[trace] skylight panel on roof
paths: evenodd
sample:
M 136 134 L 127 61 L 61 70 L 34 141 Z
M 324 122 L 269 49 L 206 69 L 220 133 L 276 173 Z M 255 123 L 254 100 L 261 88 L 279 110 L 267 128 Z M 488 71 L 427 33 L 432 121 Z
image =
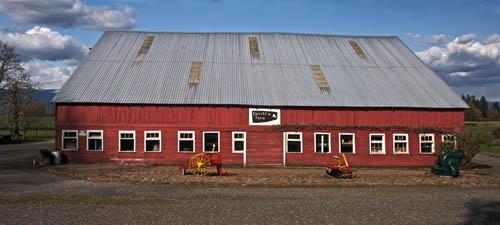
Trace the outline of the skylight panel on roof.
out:
M 249 37 L 249 40 L 250 52 L 252 56 L 259 56 L 260 52 L 259 51 L 259 47 L 257 37 Z
M 366 55 L 362 48 L 361 48 L 357 42 L 353 40 L 349 40 L 349 43 L 353 49 L 358 55 L 358 56 L 362 57 L 366 57 Z
M 330 87 L 328 83 L 320 66 L 318 65 L 311 65 L 311 69 L 315 79 L 320 89 L 330 89 Z
M 155 38 L 154 36 L 147 36 L 143 42 L 143 43 L 138 53 L 138 55 L 143 54 L 149 53 L 148 52 Z
M 190 70 L 189 80 L 189 84 L 192 85 L 197 85 L 200 81 L 202 66 L 202 62 L 192 62 L 191 71 Z

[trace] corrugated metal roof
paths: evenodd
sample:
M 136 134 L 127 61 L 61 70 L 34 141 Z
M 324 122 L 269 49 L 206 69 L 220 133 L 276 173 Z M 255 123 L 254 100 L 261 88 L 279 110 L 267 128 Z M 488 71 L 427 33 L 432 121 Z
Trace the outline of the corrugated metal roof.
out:
M 163 104 L 191 104 L 269 106 L 371 107 L 462 108 L 468 108 L 465 103 L 397 37 L 372 37 L 279 33 L 185 33 L 163 32 L 113 31 L 106 31 L 54 98 L 52 102 L 63 103 Z M 188 83 L 192 62 L 203 62 L 200 84 L 194 86 Z M 330 89 L 326 90 L 319 88 L 311 71 L 311 65 L 320 65 Z M 146 36 L 155 36 L 154 42 L 147 54 L 137 54 Z M 249 45 L 249 37 L 257 37 L 260 51 L 258 57 L 251 57 Z M 368 56 L 359 57 L 348 42 L 354 39 Z

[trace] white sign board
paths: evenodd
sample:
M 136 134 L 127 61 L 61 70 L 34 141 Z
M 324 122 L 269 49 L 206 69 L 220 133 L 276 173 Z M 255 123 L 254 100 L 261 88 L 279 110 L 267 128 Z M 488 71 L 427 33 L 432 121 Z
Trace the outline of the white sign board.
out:
M 80 130 L 79 132 L 79 136 L 86 136 L 86 131 L 84 130 Z
M 280 110 L 278 109 L 268 109 L 250 108 L 249 111 L 249 125 L 280 125 Z

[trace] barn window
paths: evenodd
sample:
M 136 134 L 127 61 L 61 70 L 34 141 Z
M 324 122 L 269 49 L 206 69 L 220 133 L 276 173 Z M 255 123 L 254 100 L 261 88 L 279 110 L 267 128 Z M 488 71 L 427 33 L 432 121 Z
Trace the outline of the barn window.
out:
M 393 140 L 394 146 L 393 153 L 396 154 L 408 154 L 408 135 L 406 134 L 393 134 Z
M 318 153 L 329 153 L 330 151 L 330 134 L 328 133 L 315 133 L 315 152 Z
M 434 134 L 420 134 L 420 153 L 423 154 L 432 154 L 434 151 Z
M 353 40 L 350 40 L 348 41 L 351 46 L 358 56 L 362 57 L 366 57 L 366 55 L 362 48 L 361 48 L 357 42 Z
M 87 133 L 87 150 L 90 151 L 103 151 L 103 131 L 101 130 L 88 130 Z
M 244 152 L 246 148 L 246 133 L 244 132 L 232 132 L 233 137 L 232 138 L 232 151 L 235 152 Z
M 78 137 L 77 135 L 78 131 L 76 130 L 62 130 L 62 150 L 69 151 L 77 151 L 78 149 Z
M 285 132 L 286 151 L 289 153 L 302 153 L 302 133 L 300 132 Z
M 373 154 L 385 154 L 385 135 L 383 134 L 370 134 L 370 153 Z
M 442 137 L 442 141 L 443 143 L 452 145 L 455 149 L 456 147 L 456 137 L 454 135 L 448 134 L 443 134 Z
M 355 153 L 355 144 L 354 139 L 355 141 L 355 135 L 351 133 L 340 133 L 339 136 L 339 149 L 340 153 Z
M 119 151 L 122 152 L 135 152 L 135 131 L 119 131 Z
M 216 131 L 212 131 L 210 132 L 203 132 L 203 144 L 204 148 L 203 151 L 206 152 L 219 152 L 220 138 L 219 139 L 220 133 Z
M 145 152 L 161 152 L 161 131 L 145 131 L 144 135 L 145 137 L 145 142 L 144 144 L 145 148 Z
M 179 131 L 178 134 L 178 151 L 181 152 L 195 152 L 195 135 L 194 131 Z

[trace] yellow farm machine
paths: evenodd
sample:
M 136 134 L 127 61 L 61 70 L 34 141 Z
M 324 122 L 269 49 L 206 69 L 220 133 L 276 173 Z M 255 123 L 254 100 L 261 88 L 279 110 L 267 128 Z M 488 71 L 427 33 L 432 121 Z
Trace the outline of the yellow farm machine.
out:
M 182 175 L 186 175 L 186 170 L 189 169 L 192 174 L 196 176 L 204 176 L 208 174 L 211 167 L 214 166 L 216 167 L 216 171 L 218 176 L 223 176 L 222 165 L 222 156 L 214 153 L 215 145 L 213 145 L 211 153 L 201 153 L 197 154 L 190 159 L 188 165 L 183 165 L 179 166 L 179 170 L 180 170 Z
M 328 164 L 326 170 L 326 174 L 331 177 L 340 179 L 341 178 L 353 178 L 355 170 L 352 170 L 348 163 L 346 158 L 344 154 L 342 154 L 343 160 L 344 163 L 341 163 L 340 157 L 335 155 L 332 157 L 337 160 L 337 164 Z

